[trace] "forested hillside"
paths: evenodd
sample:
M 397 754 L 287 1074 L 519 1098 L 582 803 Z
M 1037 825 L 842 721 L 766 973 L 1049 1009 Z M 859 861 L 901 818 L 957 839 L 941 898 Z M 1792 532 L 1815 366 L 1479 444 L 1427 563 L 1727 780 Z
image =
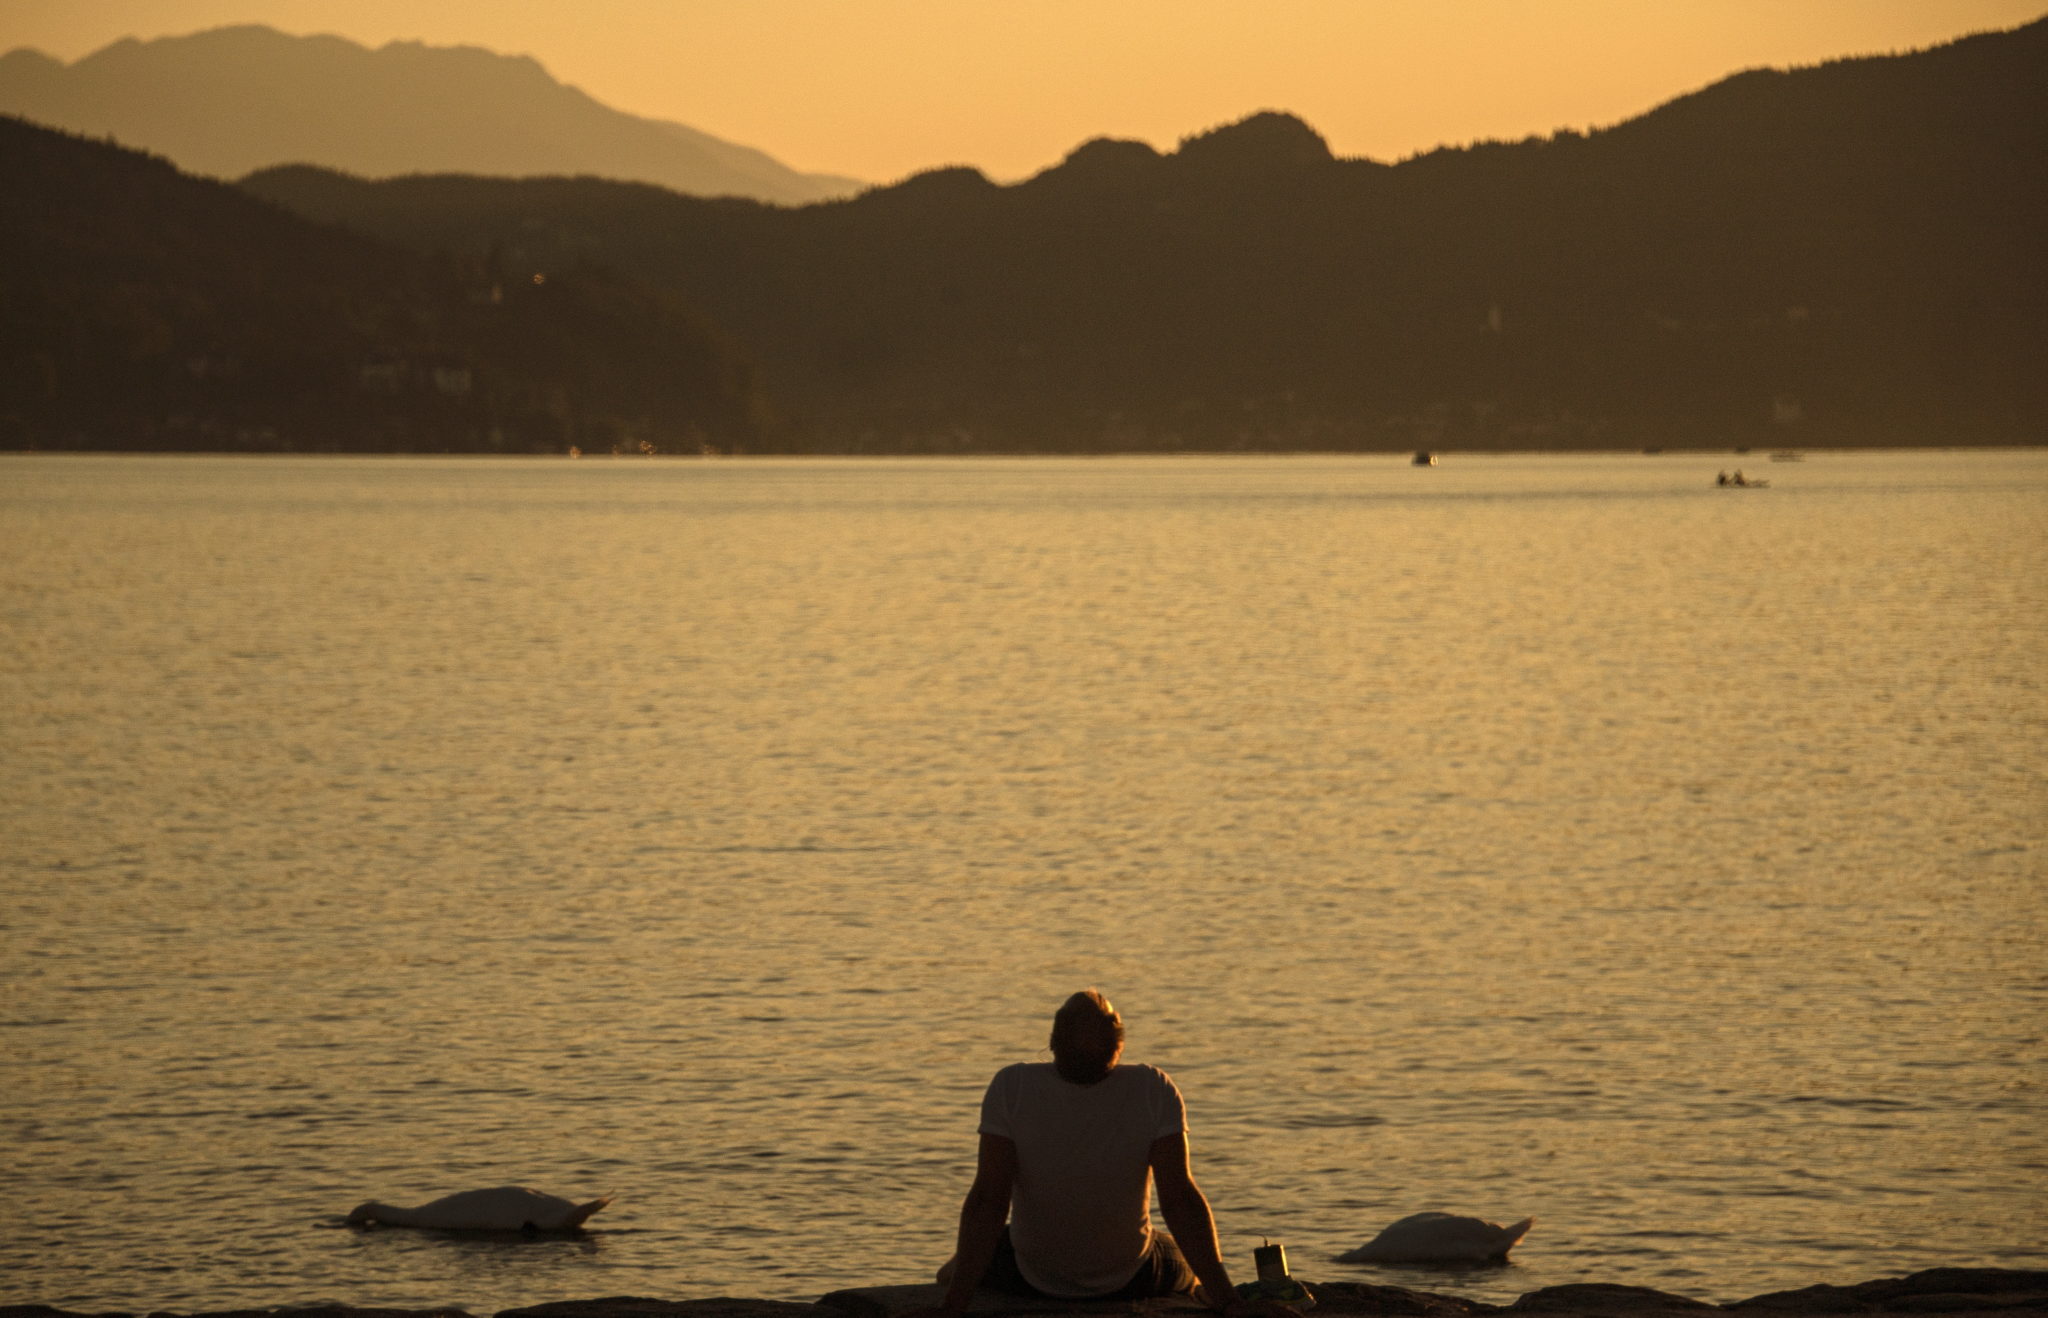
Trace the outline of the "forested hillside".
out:
M 2048 21 L 1920 53 L 1740 75 L 1609 130 L 1439 151 L 1395 165 L 1334 158 L 1307 124 L 1273 113 L 1196 136 L 1164 156 L 1137 142 L 1091 141 L 1049 172 L 1005 188 L 970 170 L 942 170 L 847 201 L 786 210 L 591 180 L 400 179 L 375 184 L 301 168 L 249 178 L 251 192 L 394 241 L 550 275 L 603 269 L 687 298 L 759 360 L 794 421 L 777 443 L 826 449 L 1058 449 L 2040 442 L 2048 433 L 2048 204 Z
M 412 451 L 562 451 L 566 446 L 681 449 L 752 446 L 767 415 L 749 367 L 664 290 L 583 267 L 535 283 L 529 271 L 513 278 L 481 256 L 421 255 L 298 217 L 225 184 L 187 177 L 159 159 L 0 117 L 0 447 Z
M 0 119 L 0 446 L 535 451 L 567 449 L 810 451 L 1523 448 L 2044 442 L 2048 428 L 2048 20 L 1926 52 L 1737 76 L 1609 130 L 1437 151 L 1396 165 L 1334 158 L 1310 126 L 1273 112 L 1192 137 L 1165 155 L 1137 142 L 1093 141 L 1034 179 L 1001 187 L 969 169 L 940 170 L 854 199 L 793 209 L 598 180 L 414 177 L 374 183 L 307 167 L 263 172 L 236 188 L 182 175 L 160 159 Z

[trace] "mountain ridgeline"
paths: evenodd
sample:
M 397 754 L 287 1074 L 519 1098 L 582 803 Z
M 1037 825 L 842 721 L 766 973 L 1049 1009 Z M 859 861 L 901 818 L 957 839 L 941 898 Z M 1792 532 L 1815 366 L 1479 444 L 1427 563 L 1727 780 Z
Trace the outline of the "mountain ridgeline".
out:
M 939 170 L 850 199 L 791 208 L 587 178 L 408 177 L 373 182 L 325 169 L 281 167 L 245 178 L 242 189 L 308 220 L 294 242 L 362 245 L 385 265 L 470 292 L 380 319 L 333 287 L 307 302 L 304 370 L 316 355 L 342 391 L 382 379 L 347 355 L 468 356 L 479 396 L 530 399 L 543 357 L 513 355 L 495 335 L 522 315 L 521 353 L 561 351 L 574 400 L 554 428 L 469 425 L 460 444 L 380 431 L 382 445 L 537 447 L 581 435 L 682 436 L 758 451 L 1125 451 L 2041 443 L 2048 438 L 2048 20 L 1911 54 L 1747 73 L 1588 135 L 1443 149 L 1393 165 L 1334 157 L 1312 128 L 1271 112 L 1189 138 L 1164 155 L 1140 143 L 1096 140 L 1031 180 L 1003 187 L 968 169 Z M 181 328 L 150 336 L 117 316 L 126 370 L 141 371 Z M 529 295 L 586 298 L 597 347 Z M 115 222 L 42 207 L 37 243 Z M 273 296 L 324 269 L 279 259 L 266 277 Z M 123 221 L 129 261 L 156 259 L 145 216 Z M 697 363 L 650 395 L 640 374 L 674 358 Z M 189 269 L 155 269 L 165 305 Z M 275 424 L 281 445 L 338 443 Z M 93 339 L 69 306 L 71 345 Z
M 255 24 L 146 41 L 125 39 L 67 65 L 35 50 L 17 49 L 0 57 L 0 111 L 88 136 L 110 134 L 130 146 L 165 155 L 185 170 L 227 178 L 287 162 L 313 162 L 369 176 L 444 171 L 515 176 L 577 174 L 650 182 L 697 196 L 733 195 L 790 205 L 852 194 L 861 186 L 851 179 L 801 173 L 764 154 L 677 123 L 646 119 L 615 110 L 556 80 L 535 60 L 478 49 L 394 42 L 373 50 L 336 36 L 294 36 Z

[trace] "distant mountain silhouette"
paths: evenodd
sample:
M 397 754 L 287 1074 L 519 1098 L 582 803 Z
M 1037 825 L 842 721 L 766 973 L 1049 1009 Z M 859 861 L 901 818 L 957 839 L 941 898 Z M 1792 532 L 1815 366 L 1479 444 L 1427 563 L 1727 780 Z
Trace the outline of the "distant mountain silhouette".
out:
M 1436 151 L 1395 165 L 1335 158 L 1310 126 L 1272 111 L 1192 137 L 1167 154 L 1136 142 L 1092 141 L 1032 180 L 1001 187 L 970 168 L 939 170 L 844 201 L 789 208 L 588 178 L 407 177 L 375 182 L 305 165 L 263 171 L 231 190 L 113 147 L 0 120 L 0 446 L 548 449 L 570 443 L 831 451 L 1507 448 L 2048 442 L 2048 20 L 1919 53 L 1741 74 L 1608 130 Z
M 581 91 L 557 82 L 536 61 L 469 47 L 442 48 L 397 41 L 374 51 L 334 36 L 296 37 L 262 26 L 239 26 L 144 42 L 128 38 L 68 65 L 26 48 L 0 56 L 0 111 L 165 155 L 187 171 L 231 178 L 274 164 L 309 163 L 369 176 L 451 171 L 512 176 L 583 175 L 648 182 L 697 196 L 736 196 L 793 204 L 849 195 L 863 186 L 851 179 L 798 173 L 758 150 L 732 144 L 680 124 L 640 118 L 606 107 Z
M 488 253 L 470 259 L 420 255 L 292 215 L 226 184 L 184 175 L 157 158 L 0 116 L 0 448 L 115 449 L 562 452 L 572 443 L 597 452 L 752 447 L 769 416 L 751 368 L 672 295 L 595 270 L 565 271 L 539 282 Z
M 1272 112 L 1192 138 L 1168 155 L 1131 142 L 1092 141 L 1037 178 L 1002 187 L 966 168 L 934 172 L 842 202 L 785 212 L 582 180 L 405 179 L 373 184 L 308 170 L 269 171 L 244 186 L 296 209 L 424 249 L 503 252 L 510 263 L 553 271 L 595 261 L 687 295 L 760 361 L 778 399 L 804 420 L 784 441 L 827 449 L 1393 448 L 2045 442 L 2048 433 L 2048 20 L 1919 53 L 1741 74 L 1605 131 L 1441 150 L 1394 165 L 1334 158 L 1308 125 Z

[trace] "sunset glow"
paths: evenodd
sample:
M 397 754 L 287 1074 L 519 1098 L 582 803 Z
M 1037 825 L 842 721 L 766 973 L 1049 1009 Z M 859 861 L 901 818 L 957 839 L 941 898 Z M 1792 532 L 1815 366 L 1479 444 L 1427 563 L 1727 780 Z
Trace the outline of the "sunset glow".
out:
M 396 0 L 27 0 L 0 29 L 0 47 L 30 46 L 71 61 L 128 35 L 146 39 L 253 21 L 298 34 L 333 33 L 374 47 L 398 39 L 532 55 L 560 79 L 623 111 L 681 122 L 766 151 L 796 168 L 884 181 L 943 164 L 969 163 L 1002 180 L 1034 173 L 1093 136 L 1132 137 L 1168 149 L 1183 136 L 1269 107 L 1294 112 L 1325 134 L 1337 154 L 1396 159 L 1444 144 L 1612 124 L 1745 67 L 1794 65 L 1936 44 L 1976 30 L 2016 26 L 2042 14 L 2041 0 L 1801 0 L 1679 0 L 1652 6 L 1625 0 L 1460 0 L 1432 5 L 1305 0 L 1267 7 L 1210 0 L 1042 0 L 1018 7 L 943 0 L 697 0 L 687 5 L 631 0 L 412 3 Z

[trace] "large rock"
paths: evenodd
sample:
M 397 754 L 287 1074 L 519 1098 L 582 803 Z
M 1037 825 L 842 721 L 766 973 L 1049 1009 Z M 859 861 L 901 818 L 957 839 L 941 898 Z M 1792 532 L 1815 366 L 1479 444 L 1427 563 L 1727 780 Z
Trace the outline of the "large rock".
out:
M 211 1311 L 204 1318 L 472 1318 L 466 1311 L 454 1308 L 411 1309 L 393 1308 L 359 1308 L 347 1306 L 323 1305 Z M 88 1314 L 36 1304 L 28 1305 L 0 1306 L 0 1318 L 137 1318 L 135 1314 L 123 1312 L 101 1312 Z M 154 1312 L 148 1318 L 182 1318 L 176 1314 Z
M 2048 1271 L 1977 1268 L 1937 1268 L 1897 1278 L 1877 1279 L 1848 1286 L 1821 1284 L 1793 1290 L 1768 1293 L 1725 1306 L 1731 1310 L 1760 1309 L 1818 1314 L 1859 1313 L 1934 1313 L 1993 1312 L 2007 1314 L 2048 1313 Z
M 997 1315 L 1094 1314 L 1176 1315 L 1180 1318 L 1194 1318 L 1207 1313 L 1206 1307 L 1182 1296 L 1139 1301 L 1083 1303 L 1012 1296 L 981 1288 L 974 1293 L 967 1312 L 992 1318 Z M 829 1293 L 819 1299 L 819 1305 L 835 1312 L 835 1318 L 882 1318 L 940 1304 L 946 1288 L 932 1284 L 853 1288 Z
M 1392 1286 L 1350 1282 L 1306 1284 L 1317 1303 L 1316 1315 L 1383 1315 L 1401 1318 L 1463 1318 L 1467 1315 L 1493 1312 L 1496 1307 L 1466 1299 Z
M 1311 1318 L 1472 1318 L 1501 1314 L 1535 1314 L 1593 1318 L 1690 1316 L 1707 1309 L 1785 1313 L 1886 1315 L 1979 1314 L 2007 1318 L 2048 1318 L 2048 1271 L 1945 1267 L 1846 1286 L 1822 1285 L 1766 1294 L 1721 1307 L 1645 1287 L 1604 1284 L 1562 1285 L 1529 1292 L 1506 1308 L 1463 1298 L 1364 1283 L 1304 1283 L 1317 1302 Z M 493 1318 L 889 1318 L 939 1303 L 944 1291 L 934 1284 L 856 1288 L 832 1292 L 813 1304 L 741 1298 L 675 1299 L 616 1297 L 557 1302 L 500 1311 Z M 969 1309 L 977 1318 L 1055 1314 L 1081 1318 L 1133 1315 L 1143 1318 L 1201 1318 L 1207 1311 L 1188 1298 L 1091 1304 L 1021 1299 L 981 1290 Z M 472 1318 L 464 1309 L 390 1309 L 325 1306 L 214 1311 L 194 1314 L 189 1318 Z M 0 1306 L 0 1318 L 139 1318 L 127 1313 L 84 1314 L 43 1305 Z M 147 1318 L 181 1318 L 172 1314 L 151 1314 Z
M 561 1301 L 499 1311 L 494 1318 L 838 1318 L 835 1314 L 814 1304 L 727 1297 L 678 1301 L 639 1297 L 615 1297 L 598 1299 Z
M 1581 1283 L 1552 1286 L 1522 1295 L 1510 1307 L 1512 1311 L 1581 1314 L 1641 1313 L 1714 1308 L 1710 1304 L 1691 1298 L 1646 1287 L 1601 1283 Z
M 1464 1318 L 1496 1311 L 1497 1307 L 1466 1299 L 1365 1282 L 1303 1283 L 1316 1301 L 1315 1318 L 1359 1315 L 1374 1318 Z M 1146 1315 L 1152 1318 L 1202 1318 L 1210 1311 L 1187 1296 L 1132 1302 L 1077 1302 L 1025 1299 L 979 1289 L 969 1307 L 969 1313 L 980 1318 L 1000 1318 L 1005 1315 Z M 943 1288 L 936 1285 L 855 1288 L 826 1294 L 818 1302 L 850 1318 L 889 1318 L 918 1309 L 936 1306 L 943 1297 Z

